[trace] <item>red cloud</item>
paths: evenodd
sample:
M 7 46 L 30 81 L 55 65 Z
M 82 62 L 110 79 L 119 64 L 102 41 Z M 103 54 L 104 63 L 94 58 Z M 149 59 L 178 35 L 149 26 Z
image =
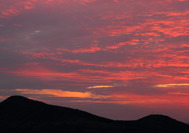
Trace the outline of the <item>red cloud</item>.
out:
M 16 2 L 9 4 L 6 5 L 6 4 L 2 6 L 7 7 L 3 10 L 1 10 L 1 17 L 6 17 L 19 15 L 21 13 L 25 10 L 30 10 L 34 8 L 36 3 L 40 1 L 38 0 L 25 0 L 19 1 L 21 0 L 16 0 Z

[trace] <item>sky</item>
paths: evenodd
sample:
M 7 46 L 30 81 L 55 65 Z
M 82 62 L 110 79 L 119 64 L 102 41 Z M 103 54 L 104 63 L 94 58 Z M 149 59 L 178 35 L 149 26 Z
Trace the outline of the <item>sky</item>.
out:
M 135 120 L 150 114 L 163 114 L 185 122 L 189 122 L 189 16 L 189 0 L 5 0 L 0 0 L 0 102 L 12 95 L 21 95 L 48 103 L 82 110 L 111 119 L 122 120 Z

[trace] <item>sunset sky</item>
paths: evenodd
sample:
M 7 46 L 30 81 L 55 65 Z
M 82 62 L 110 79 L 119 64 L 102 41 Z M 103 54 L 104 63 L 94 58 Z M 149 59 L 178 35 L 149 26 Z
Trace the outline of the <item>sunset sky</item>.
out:
M 140 118 L 150 114 L 163 114 L 185 122 L 189 122 L 189 0 L 0 0 L 0 101 L 12 95 L 21 95 L 48 103 L 58 105 L 75 108 L 108 118 L 122 120 L 132 120 Z

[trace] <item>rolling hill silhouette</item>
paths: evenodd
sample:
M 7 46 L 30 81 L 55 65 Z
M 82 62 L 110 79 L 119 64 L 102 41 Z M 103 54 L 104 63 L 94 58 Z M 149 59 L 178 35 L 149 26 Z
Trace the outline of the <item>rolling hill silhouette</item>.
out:
M 159 115 L 150 115 L 135 121 L 118 121 L 105 118 L 94 115 L 87 112 L 75 109 L 70 108 L 51 105 L 41 102 L 33 100 L 20 96 L 11 96 L 5 100 L 0 103 L 0 132 L 3 133 L 76 133 L 80 132 L 85 133 L 189 133 L 189 127 L 188 125 L 173 119 L 167 116 Z

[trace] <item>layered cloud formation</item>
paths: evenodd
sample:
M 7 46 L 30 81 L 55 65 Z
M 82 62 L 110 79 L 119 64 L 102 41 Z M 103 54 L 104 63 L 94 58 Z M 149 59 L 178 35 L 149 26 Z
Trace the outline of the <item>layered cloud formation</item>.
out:
M 189 0 L 160 0 L 156 1 L 144 0 L 43 0 L 0 0 L 0 74 L 0 93 L 0 100 L 10 95 L 17 94 L 28 96 L 51 103 L 76 107 L 104 116 L 116 119 L 133 119 L 151 113 L 163 113 L 185 121 L 189 121 L 189 117 L 181 116 L 185 111 L 180 111 L 188 109 L 189 89 Z M 106 107 L 112 110 L 115 114 L 107 113 Z M 119 113 L 121 110 L 127 110 L 129 111 Z M 141 110 L 134 115 L 135 110 Z M 115 109 L 118 105 L 120 107 Z

